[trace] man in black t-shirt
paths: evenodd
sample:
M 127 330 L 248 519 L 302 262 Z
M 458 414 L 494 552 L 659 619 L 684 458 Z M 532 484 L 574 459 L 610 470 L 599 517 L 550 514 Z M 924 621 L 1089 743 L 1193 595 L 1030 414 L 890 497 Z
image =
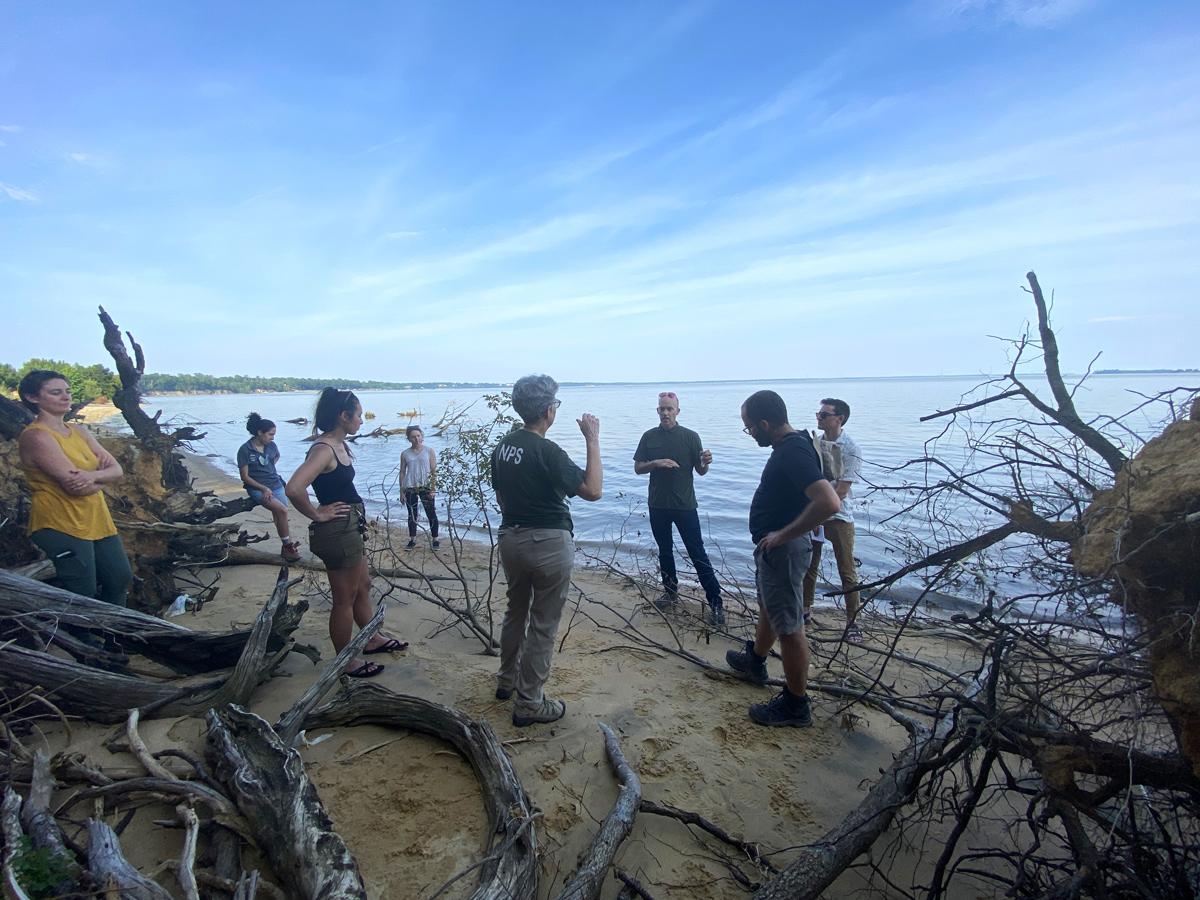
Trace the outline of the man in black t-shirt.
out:
M 658 395 L 659 426 L 644 433 L 634 454 L 634 473 L 650 475 L 648 498 L 649 521 L 659 552 L 659 561 L 664 593 L 654 604 L 660 608 L 669 608 L 677 602 L 678 579 L 674 559 L 672 526 L 677 529 L 705 592 L 714 624 L 724 624 L 725 619 L 718 582 L 703 544 L 693 482 L 693 472 L 702 476 L 706 474 L 712 461 L 711 451 L 704 449 L 697 433 L 678 424 L 679 402 L 676 393 L 668 391 Z
M 769 702 L 750 706 L 749 717 L 760 725 L 810 726 L 811 715 L 807 689 L 809 650 L 803 623 L 803 581 L 811 555 L 810 531 L 840 509 L 840 499 L 824 476 L 810 433 L 793 429 L 788 422 L 785 402 L 776 392 L 764 390 L 749 396 L 740 409 L 745 431 L 762 447 L 773 448 L 752 501 L 749 518 L 750 535 L 755 543 L 756 585 L 760 609 L 755 639 L 747 642 L 744 651 L 727 651 L 728 665 L 749 680 L 763 685 L 767 680 L 766 659 L 778 637 L 787 686 Z
M 565 703 L 545 696 L 543 688 L 549 674 L 556 633 L 570 583 L 574 549 L 568 497 L 576 496 L 589 501 L 599 500 L 602 493 L 602 471 L 599 448 L 599 420 L 587 412 L 577 421 L 586 443 L 586 469 L 581 469 L 553 442 L 544 437 L 554 423 L 561 400 L 556 399 L 557 383 L 547 375 L 533 375 L 520 378 L 512 388 L 512 405 L 525 424 L 503 438 L 491 454 L 491 479 L 502 513 L 499 548 L 507 583 L 508 604 L 501 632 L 501 658 L 495 697 L 506 701 L 516 691 L 512 721 L 516 727 L 555 721 L 565 715 Z

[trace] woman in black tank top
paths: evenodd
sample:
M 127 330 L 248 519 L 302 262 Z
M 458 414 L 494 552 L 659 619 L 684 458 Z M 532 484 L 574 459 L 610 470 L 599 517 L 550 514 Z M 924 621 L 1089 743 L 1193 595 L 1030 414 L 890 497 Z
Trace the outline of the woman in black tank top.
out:
M 351 639 L 354 625 L 365 626 L 375 613 L 370 600 L 370 576 L 365 549 L 366 520 L 361 498 L 354 485 L 353 459 L 345 438 L 356 433 L 363 422 L 361 404 L 352 392 L 326 388 L 320 395 L 314 415 L 318 435 L 304 462 L 287 483 L 285 491 L 295 508 L 312 521 L 310 528 L 310 549 L 325 562 L 333 600 L 333 608 L 330 615 L 330 636 L 336 651 L 340 652 Z M 371 638 L 363 652 L 368 655 L 406 649 L 407 643 L 380 633 Z M 351 663 L 345 674 L 354 677 L 370 677 L 381 673 L 383 666 L 359 658 Z M 307 492 L 311 485 L 320 505 L 314 507 Z

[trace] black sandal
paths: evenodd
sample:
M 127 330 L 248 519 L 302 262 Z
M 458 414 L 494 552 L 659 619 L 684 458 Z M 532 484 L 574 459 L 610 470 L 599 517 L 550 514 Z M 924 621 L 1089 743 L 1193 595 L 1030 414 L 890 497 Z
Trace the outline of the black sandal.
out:
M 384 670 L 384 666 L 373 662 L 365 662 L 353 670 L 347 670 L 344 674 L 349 677 L 356 678 L 368 678 L 373 677 L 379 674 Z

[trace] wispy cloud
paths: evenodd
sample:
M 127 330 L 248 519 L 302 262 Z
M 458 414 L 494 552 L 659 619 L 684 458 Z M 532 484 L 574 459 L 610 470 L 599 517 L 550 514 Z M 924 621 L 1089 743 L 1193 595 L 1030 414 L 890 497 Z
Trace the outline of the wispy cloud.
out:
M 10 200 L 19 202 L 36 203 L 39 198 L 35 192 L 12 185 L 6 183 L 0 182 L 0 194 L 4 195 Z
M 973 21 L 991 21 L 1013 24 L 1023 28 L 1038 29 L 1056 26 L 1077 15 L 1094 4 L 1095 0 L 939 0 L 941 11 L 949 17 Z
M 98 156 L 84 152 L 70 152 L 65 157 L 72 162 L 83 165 L 96 166 L 100 165 L 102 161 Z
M 0 124 L 0 132 L 9 133 L 17 133 L 22 130 L 21 126 L 10 124 Z
M 1116 323 L 1133 321 L 1137 321 L 1144 317 L 1130 315 L 1111 315 L 1107 316 L 1092 317 L 1085 320 L 1091 324 L 1112 323 Z

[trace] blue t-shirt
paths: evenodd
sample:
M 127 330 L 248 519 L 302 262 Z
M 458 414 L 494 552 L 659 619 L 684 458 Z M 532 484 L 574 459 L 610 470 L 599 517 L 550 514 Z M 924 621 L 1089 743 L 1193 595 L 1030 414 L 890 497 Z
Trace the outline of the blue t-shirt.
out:
M 250 478 L 272 491 L 283 486 L 284 482 L 276 470 L 276 463 L 281 456 L 275 442 L 269 442 L 261 452 L 253 446 L 253 439 L 240 446 L 237 452 L 237 463 L 239 467 L 246 466 Z
M 756 544 L 769 532 L 781 529 L 797 518 L 810 502 L 805 493 L 807 487 L 824 478 L 822 467 L 810 435 L 805 431 L 794 431 L 786 436 L 773 450 L 763 471 L 750 507 L 749 524 L 752 539 Z

